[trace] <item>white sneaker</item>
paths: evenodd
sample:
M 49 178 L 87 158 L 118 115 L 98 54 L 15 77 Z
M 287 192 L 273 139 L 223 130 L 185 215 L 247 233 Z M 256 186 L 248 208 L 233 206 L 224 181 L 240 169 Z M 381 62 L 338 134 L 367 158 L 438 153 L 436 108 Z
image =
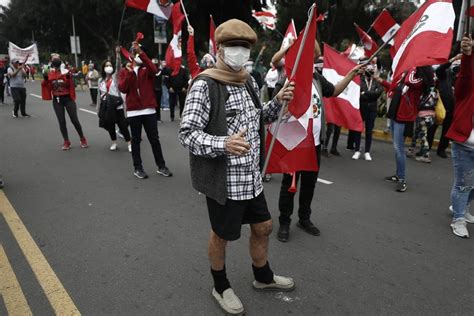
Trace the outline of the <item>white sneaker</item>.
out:
M 451 224 L 452 230 L 455 235 L 460 237 L 463 238 L 469 238 L 469 233 L 466 226 L 466 221 L 463 219 L 456 219 L 458 220 L 453 220 Z
M 217 302 L 223 310 L 227 313 L 231 315 L 244 315 L 244 308 L 240 300 L 231 288 L 226 289 L 221 296 L 214 288 L 212 292 L 213 297 L 215 298 Z
M 292 278 L 275 275 L 274 276 L 274 280 L 271 284 L 261 283 L 255 280 L 253 284 L 254 289 L 262 291 L 291 291 L 295 289 L 295 283 L 293 279 Z
M 361 153 L 360 151 L 356 151 L 352 157 L 353 160 L 358 160 L 360 158 L 361 154 Z
M 364 152 L 364 157 L 366 161 L 372 161 L 372 157 L 371 157 L 370 153 L 366 152 L 365 154 Z
M 128 146 L 128 150 L 131 154 L 132 150 L 132 146 L 130 143 Z
M 465 214 L 465 219 L 467 223 L 474 224 L 474 215 L 471 214 L 470 211 L 467 210 Z
M 117 144 L 115 143 L 114 143 L 110 146 L 110 150 L 112 151 L 116 151 L 118 148 Z

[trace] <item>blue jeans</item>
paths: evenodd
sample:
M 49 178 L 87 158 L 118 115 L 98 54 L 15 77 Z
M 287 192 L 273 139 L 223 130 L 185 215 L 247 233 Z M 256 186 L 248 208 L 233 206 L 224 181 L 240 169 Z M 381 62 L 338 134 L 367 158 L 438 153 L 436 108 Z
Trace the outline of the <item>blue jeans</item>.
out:
M 463 219 L 471 201 L 474 199 L 474 149 L 452 142 L 452 156 L 454 171 L 454 182 L 451 194 L 451 198 L 454 211 L 453 219 Z
M 401 180 L 405 180 L 406 158 L 405 150 L 404 137 L 405 124 L 396 122 L 395 120 L 391 120 L 390 125 L 391 132 L 393 140 L 393 145 L 395 150 L 396 166 L 396 176 Z

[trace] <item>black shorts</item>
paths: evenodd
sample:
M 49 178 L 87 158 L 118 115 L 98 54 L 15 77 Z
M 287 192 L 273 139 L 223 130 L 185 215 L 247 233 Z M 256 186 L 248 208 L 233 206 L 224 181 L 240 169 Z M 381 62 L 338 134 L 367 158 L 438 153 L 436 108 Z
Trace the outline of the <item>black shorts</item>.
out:
M 270 220 L 271 216 L 268 209 L 263 191 L 260 195 L 250 200 L 239 201 L 227 199 L 226 205 L 221 205 L 216 201 L 208 197 L 206 197 L 210 221 L 214 233 L 224 240 L 231 241 L 239 239 L 241 234 L 241 228 L 242 224 L 252 224 L 264 222 Z

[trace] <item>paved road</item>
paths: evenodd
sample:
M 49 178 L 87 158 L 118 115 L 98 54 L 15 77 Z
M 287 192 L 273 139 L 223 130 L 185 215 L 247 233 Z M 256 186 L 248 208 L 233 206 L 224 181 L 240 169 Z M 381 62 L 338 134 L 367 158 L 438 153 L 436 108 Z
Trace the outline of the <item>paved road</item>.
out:
M 12 229 L 0 215 L 0 240 L 31 313 L 39 315 L 53 314 L 51 299 L 60 290 L 45 290 L 45 285 L 55 285 L 51 272 L 73 300 L 61 297 L 58 302 L 71 303 L 84 315 L 221 315 L 210 296 L 211 284 L 206 248 L 209 226 L 204 198 L 191 189 L 187 153 L 177 142 L 178 123 L 166 122 L 159 127 L 167 164 L 174 173 L 174 178 L 163 178 L 154 173 L 151 150 L 145 141 L 143 152 L 145 170 L 151 174 L 150 179 L 141 181 L 133 177 L 131 158 L 123 143 L 119 152 L 109 152 L 108 134 L 97 126 L 97 116 L 81 110 L 79 116 L 91 147 L 85 150 L 79 148 L 78 139 L 70 123 L 69 128 L 74 148 L 67 153 L 60 150 L 61 138 L 51 104 L 29 95 L 27 107 L 32 119 L 12 119 L 10 105 L 0 106 L 0 169 L 7 183 L 5 193 L 50 267 L 21 250 L 22 227 Z M 393 185 L 382 182 L 383 177 L 392 173 L 394 166 L 392 147 L 385 143 L 374 143 L 373 162 L 352 161 L 347 151 L 342 157 L 322 160 L 321 178 L 334 182 L 330 185 L 319 183 L 313 205 L 313 218 L 322 231 L 321 237 L 312 237 L 294 227 L 289 244 L 281 244 L 272 234 L 270 262 L 276 273 L 294 276 L 298 288 L 292 293 L 258 294 L 251 289 L 252 273 L 247 247 L 248 228 L 243 227 L 243 239 L 229 246 L 227 268 L 232 285 L 244 303 L 249 315 L 402 315 L 472 315 L 474 241 L 458 239 L 450 232 L 448 210 L 452 173 L 450 160 L 435 159 L 431 165 L 408 161 L 408 191 L 403 194 L 395 193 Z M 264 188 L 274 219 L 278 214 L 277 204 L 280 175 Z M 78 106 L 90 112 L 88 93 L 78 92 Z M 0 283 L 0 315 L 6 314 L 6 289 Z M 28 85 L 28 93 L 40 94 L 38 82 Z M 34 245 L 26 243 L 26 249 L 35 249 Z M 6 271 L 0 257 L 0 270 Z M 37 273 L 45 275 L 45 279 L 37 278 Z

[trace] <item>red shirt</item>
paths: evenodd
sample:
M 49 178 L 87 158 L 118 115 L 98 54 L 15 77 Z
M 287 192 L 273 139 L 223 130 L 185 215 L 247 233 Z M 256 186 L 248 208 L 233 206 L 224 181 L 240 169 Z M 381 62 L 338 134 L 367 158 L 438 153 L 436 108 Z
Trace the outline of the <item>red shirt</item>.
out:
M 48 74 L 48 79 L 44 79 L 42 82 L 42 100 L 52 100 L 52 96 L 70 96 L 74 101 L 76 98 L 75 89 L 71 73 L 69 71 L 63 75 L 60 70 L 52 69 Z
M 154 89 L 154 82 L 157 71 L 156 66 L 151 61 L 146 54 L 142 52 L 139 56 L 143 63 L 138 70 L 138 76 L 134 71 L 130 71 L 124 67 L 120 72 L 118 89 L 123 93 L 126 94 L 126 99 L 127 111 L 134 111 L 157 107 L 156 99 Z
M 474 103 L 474 96 L 473 92 L 474 86 L 474 82 L 472 77 L 474 64 L 473 61 L 473 56 L 463 55 L 461 63 L 461 69 L 456 81 L 455 90 L 456 103 L 455 103 L 453 120 L 450 128 L 446 136 L 456 142 L 463 143 L 468 139 L 473 129 Z

